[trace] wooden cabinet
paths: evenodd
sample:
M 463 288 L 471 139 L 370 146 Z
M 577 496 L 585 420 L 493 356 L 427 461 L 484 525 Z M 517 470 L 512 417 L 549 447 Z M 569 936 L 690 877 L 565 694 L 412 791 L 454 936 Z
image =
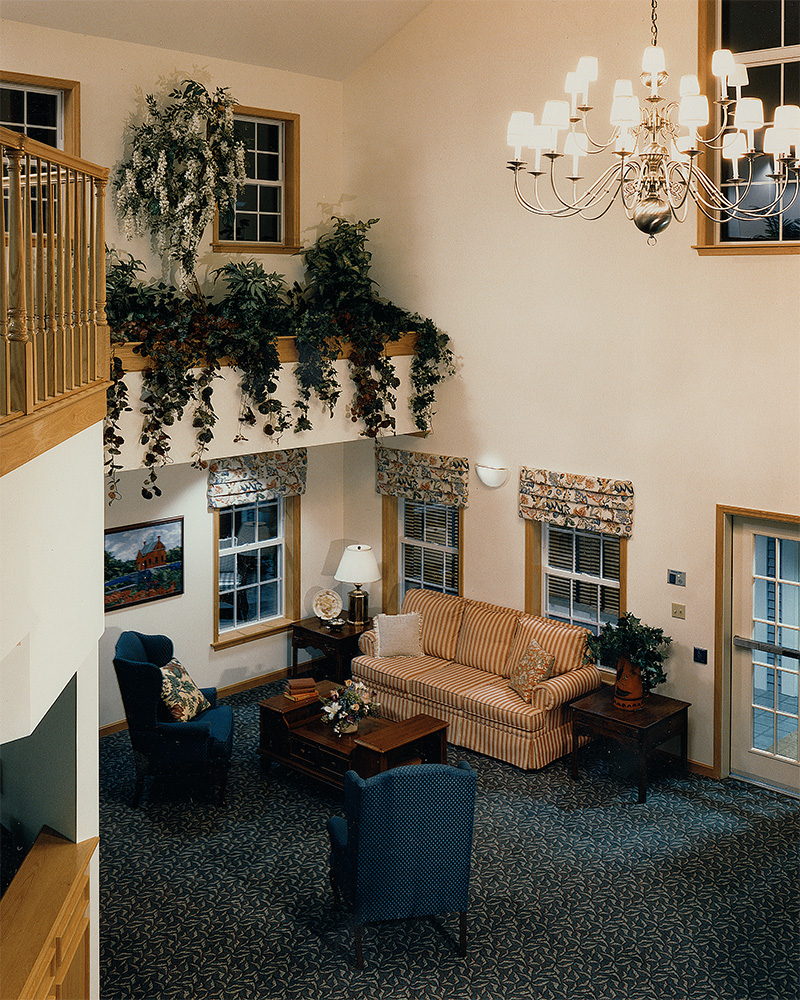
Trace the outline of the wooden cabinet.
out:
M 44 827 L 0 903 L 0 1000 L 83 1000 L 89 996 L 90 955 L 89 912 L 89 863 L 99 838 L 92 838 L 75 844 Z

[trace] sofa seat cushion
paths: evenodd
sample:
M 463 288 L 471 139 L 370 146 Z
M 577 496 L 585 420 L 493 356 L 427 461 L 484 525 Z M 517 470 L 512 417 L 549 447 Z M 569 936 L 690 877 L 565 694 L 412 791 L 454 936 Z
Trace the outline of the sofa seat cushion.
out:
M 587 630 L 582 627 L 535 616 L 524 616 L 519 619 L 509 655 L 507 666 L 507 676 L 518 664 L 520 658 L 534 639 L 546 651 L 553 654 L 555 658 L 552 676 L 557 676 L 579 668 L 583 665 L 584 650 Z
M 456 662 L 443 662 L 434 669 L 426 671 L 410 679 L 409 690 L 412 696 L 441 704 L 453 709 L 461 709 L 463 693 L 483 685 L 490 685 L 497 682 L 497 676 Z
M 459 633 L 466 601 L 460 597 L 427 590 L 411 589 L 406 592 L 402 607 L 402 613 L 418 612 L 422 618 L 422 641 L 423 651 L 428 655 L 447 660 L 454 660 L 456 656 Z
M 494 724 L 499 724 L 528 732 L 534 732 L 545 727 L 546 712 L 525 702 L 523 698 L 504 682 L 478 686 L 463 693 L 461 707 L 464 714 Z
M 401 656 L 386 658 L 360 656 L 352 661 L 351 672 L 369 686 L 385 688 L 406 693 L 410 693 L 412 681 L 419 676 L 448 665 L 449 661 L 423 655 L 416 657 Z
M 460 663 L 501 676 L 506 673 L 511 645 L 515 634 L 519 613 L 512 610 L 474 601 L 468 601 L 464 612 L 455 659 Z

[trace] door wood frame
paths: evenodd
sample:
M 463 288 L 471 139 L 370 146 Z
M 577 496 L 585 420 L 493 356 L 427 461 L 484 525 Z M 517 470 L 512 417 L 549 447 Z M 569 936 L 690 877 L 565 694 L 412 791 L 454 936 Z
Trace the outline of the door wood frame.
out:
M 715 575 L 714 705 L 713 774 L 715 778 L 727 777 L 730 771 L 731 670 L 732 583 L 733 521 L 737 517 L 791 524 L 800 526 L 800 515 L 717 504 L 716 509 Z

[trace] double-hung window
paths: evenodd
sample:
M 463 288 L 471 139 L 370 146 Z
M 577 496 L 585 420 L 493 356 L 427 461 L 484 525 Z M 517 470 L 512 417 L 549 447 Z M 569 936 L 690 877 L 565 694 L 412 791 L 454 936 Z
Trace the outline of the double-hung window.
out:
M 234 128 L 236 139 L 244 144 L 246 181 L 238 196 L 235 207 L 221 206 L 217 214 L 213 249 L 217 251 L 261 253 L 291 251 L 299 248 L 299 115 L 237 106 L 234 116 Z
M 712 49 L 719 48 L 731 49 L 736 62 L 747 66 L 748 84 L 740 90 L 743 97 L 759 97 L 763 102 L 764 122 L 771 124 L 778 105 L 800 105 L 800 3 L 796 0 L 718 0 L 712 3 L 700 0 L 701 43 L 699 49 L 699 64 L 706 71 L 705 92 L 716 97 L 718 85 L 709 72 Z M 797 252 L 800 239 L 800 196 L 791 204 L 796 188 L 793 181 L 784 196 L 785 211 L 776 216 L 750 221 L 734 220 L 717 224 L 700 215 L 698 241 L 700 252 L 739 253 L 782 253 Z M 753 162 L 753 178 L 742 207 L 757 209 L 771 205 L 776 195 L 771 156 L 759 156 Z M 733 202 L 744 194 L 748 168 L 745 159 L 738 162 L 738 173 L 744 180 L 736 178 L 735 161 L 721 157 L 717 151 L 715 161 L 705 165 L 718 179 L 723 193 Z M 754 136 L 756 150 L 762 151 L 765 129 L 757 129 Z
M 79 82 L 0 71 L 0 126 L 25 134 L 35 140 L 75 155 L 80 156 L 80 87 Z
M 407 590 L 416 588 L 433 590 L 449 594 L 459 594 L 460 554 L 459 550 L 460 528 L 460 508 L 450 505 L 413 501 L 404 499 L 399 502 L 400 561 L 400 602 Z
M 567 527 L 545 524 L 543 534 L 544 610 L 546 617 L 583 626 L 596 634 L 605 623 L 616 623 L 620 614 L 620 540 L 617 536 Z
M 228 508 L 219 512 L 218 607 L 220 633 L 282 617 L 284 610 L 283 592 L 284 566 L 284 500 L 278 499 L 251 503 Z

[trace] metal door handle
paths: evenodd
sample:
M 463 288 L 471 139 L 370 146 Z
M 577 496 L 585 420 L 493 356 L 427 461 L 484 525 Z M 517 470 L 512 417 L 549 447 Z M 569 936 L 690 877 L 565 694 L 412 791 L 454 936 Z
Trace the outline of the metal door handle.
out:
M 800 651 L 783 646 L 749 639 L 738 636 L 733 636 L 733 645 L 743 648 L 765 652 L 800 660 Z

